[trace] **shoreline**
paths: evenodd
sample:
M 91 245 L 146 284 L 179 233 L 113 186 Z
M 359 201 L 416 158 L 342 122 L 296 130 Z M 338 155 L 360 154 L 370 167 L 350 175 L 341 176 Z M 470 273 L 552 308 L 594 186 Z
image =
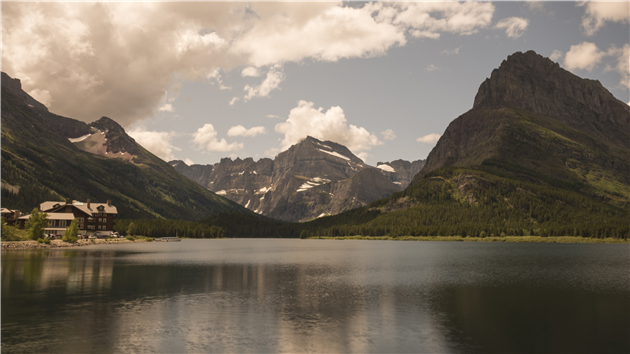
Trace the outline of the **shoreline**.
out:
M 447 236 L 404 236 L 400 237 L 380 236 L 371 237 L 367 236 L 344 236 L 336 237 L 324 236 L 320 237 L 315 236 L 306 238 L 313 240 L 321 239 L 324 240 L 352 240 L 411 241 L 436 241 L 459 242 L 499 242 L 522 243 L 584 243 L 629 244 L 630 240 L 607 238 L 602 239 L 596 238 L 587 238 L 572 236 L 552 236 L 548 237 L 534 236 L 516 236 L 494 237 L 487 237 L 483 238 L 475 237 Z
M 50 244 L 40 243 L 32 240 L 26 241 L 4 241 L 0 242 L 0 248 L 2 251 L 7 250 L 16 250 L 39 249 L 64 248 L 84 247 L 87 246 L 103 244 L 139 243 L 148 241 L 141 239 L 131 241 L 123 238 L 121 239 L 110 239 L 79 240 L 75 243 L 70 243 L 59 240 L 52 240 Z

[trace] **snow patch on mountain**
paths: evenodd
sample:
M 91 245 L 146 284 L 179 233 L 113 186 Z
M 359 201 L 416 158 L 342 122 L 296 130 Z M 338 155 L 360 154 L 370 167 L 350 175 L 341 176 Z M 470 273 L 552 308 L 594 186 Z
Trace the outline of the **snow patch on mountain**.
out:
M 76 138 L 68 138 L 69 141 L 73 143 L 81 142 L 82 141 L 86 139 L 92 135 L 93 134 L 89 134 Z
M 319 149 L 316 150 L 318 150 L 325 153 L 329 154 L 336 157 L 344 159 L 350 161 L 350 158 L 349 158 L 338 153 L 333 151 L 332 152 Z
M 394 173 L 396 172 L 395 169 L 388 165 L 382 164 L 381 165 L 377 165 L 377 168 L 381 169 L 381 170 Z

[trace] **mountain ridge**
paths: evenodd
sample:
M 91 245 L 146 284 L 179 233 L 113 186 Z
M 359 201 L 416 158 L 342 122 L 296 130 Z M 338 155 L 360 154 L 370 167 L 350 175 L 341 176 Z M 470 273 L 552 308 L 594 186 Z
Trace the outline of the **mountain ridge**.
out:
M 574 236 L 598 238 L 630 238 L 630 185 L 628 163 L 630 155 L 629 123 L 630 107 L 615 98 L 597 81 L 582 79 L 564 70 L 550 60 L 530 51 L 512 55 L 481 84 L 473 108 L 452 121 L 426 160 L 426 164 L 406 189 L 362 207 L 333 216 L 315 220 L 302 226 L 301 234 L 328 236 L 461 236 L 465 237 L 508 236 Z M 611 140 L 602 137 L 614 136 Z
M 90 124 L 51 114 L 46 107 L 40 104 L 33 104 L 34 99 L 21 90 L 20 81 L 2 72 L 2 206 L 27 212 L 45 200 L 62 201 L 66 198 L 81 200 L 111 200 L 117 207 L 121 218 L 163 218 L 197 220 L 224 211 L 251 212 L 237 204 L 224 198 L 217 196 L 177 173 L 172 167 L 139 145 L 113 120 L 104 117 Z M 134 149 L 136 153 L 132 159 L 116 158 L 88 152 L 69 140 L 77 137 L 97 127 L 106 129 L 95 135 L 104 136 L 108 133 L 114 142 L 118 139 Z M 116 143 L 104 143 L 104 150 L 116 148 Z
M 178 160 L 170 161 L 171 166 L 187 177 L 214 192 L 224 196 L 257 213 L 284 221 L 304 221 L 323 216 L 336 214 L 387 196 L 401 189 L 399 184 L 411 182 L 410 174 L 418 171 L 422 161 L 411 163 L 400 160 L 390 163 L 405 168 L 402 173 L 390 172 L 367 165 L 343 145 L 329 141 L 324 141 L 308 136 L 278 155 L 273 159 L 265 158 L 255 161 L 251 158 L 239 159 L 222 158 L 220 162 L 213 165 L 188 165 Z M 389 166 L 388 162 L 380 164 Z

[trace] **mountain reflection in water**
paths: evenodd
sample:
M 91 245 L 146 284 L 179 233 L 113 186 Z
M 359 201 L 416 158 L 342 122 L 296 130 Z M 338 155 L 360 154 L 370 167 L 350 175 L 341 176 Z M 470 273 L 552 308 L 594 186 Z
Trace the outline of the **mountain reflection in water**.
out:
M 627 247 L 623 245 L 498 245 L 413 242 L 282 240 L 186 240 L 176 245 L 151 244 L 92 247 L 88 249 L 2 252 L 2 352 L 241 352 L 429 352 L 433 353 L 490 352 L 628 352 L 630 323 Z

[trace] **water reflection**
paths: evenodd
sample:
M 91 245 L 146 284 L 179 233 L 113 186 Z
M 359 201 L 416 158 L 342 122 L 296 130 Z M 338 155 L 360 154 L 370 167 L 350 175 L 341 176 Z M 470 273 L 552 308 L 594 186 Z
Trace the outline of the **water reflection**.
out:
M 629 352 L 630 310 L 628 303 L 627 262 L 623 249 L 596 249 L 589 260 L 582 249 L 562 248 L 555 258 L 551 250 L 531 252 L 520 248 L 487 249 L 496 245 L 471 246 L 410 243 L 312 243 L 296 240 L 256 244 L 242 240 L 227 240 L 223 243 L 183 242 L 175 246 L 154 245 L 84 250 L 3 251 L 2 257 L 2 352 L 162 352 L 166 353 L 203 352 L 419 352 L 442 353 L 471 352 Z M 509 262 L 525 258 L 548 273 L 529 267 L 525 272 Z M 573 253 L 582 257 L 570 262 Z
M 111 284 L 114 261 L 113 260 L 114 252 L 108 252 L 98 251 L 94 252 L 86 251 L 80 252 L 81 256 L 77 257 L 77 250 L 43 250 L 41 251 L 6 251 L 2 253 L 2 288 L 10 292 L 41 291 L 52 288 L 58 289 L 65 288 L 67 294 L 82 293 L 88 291 L 95 291 L 109 288 Z

